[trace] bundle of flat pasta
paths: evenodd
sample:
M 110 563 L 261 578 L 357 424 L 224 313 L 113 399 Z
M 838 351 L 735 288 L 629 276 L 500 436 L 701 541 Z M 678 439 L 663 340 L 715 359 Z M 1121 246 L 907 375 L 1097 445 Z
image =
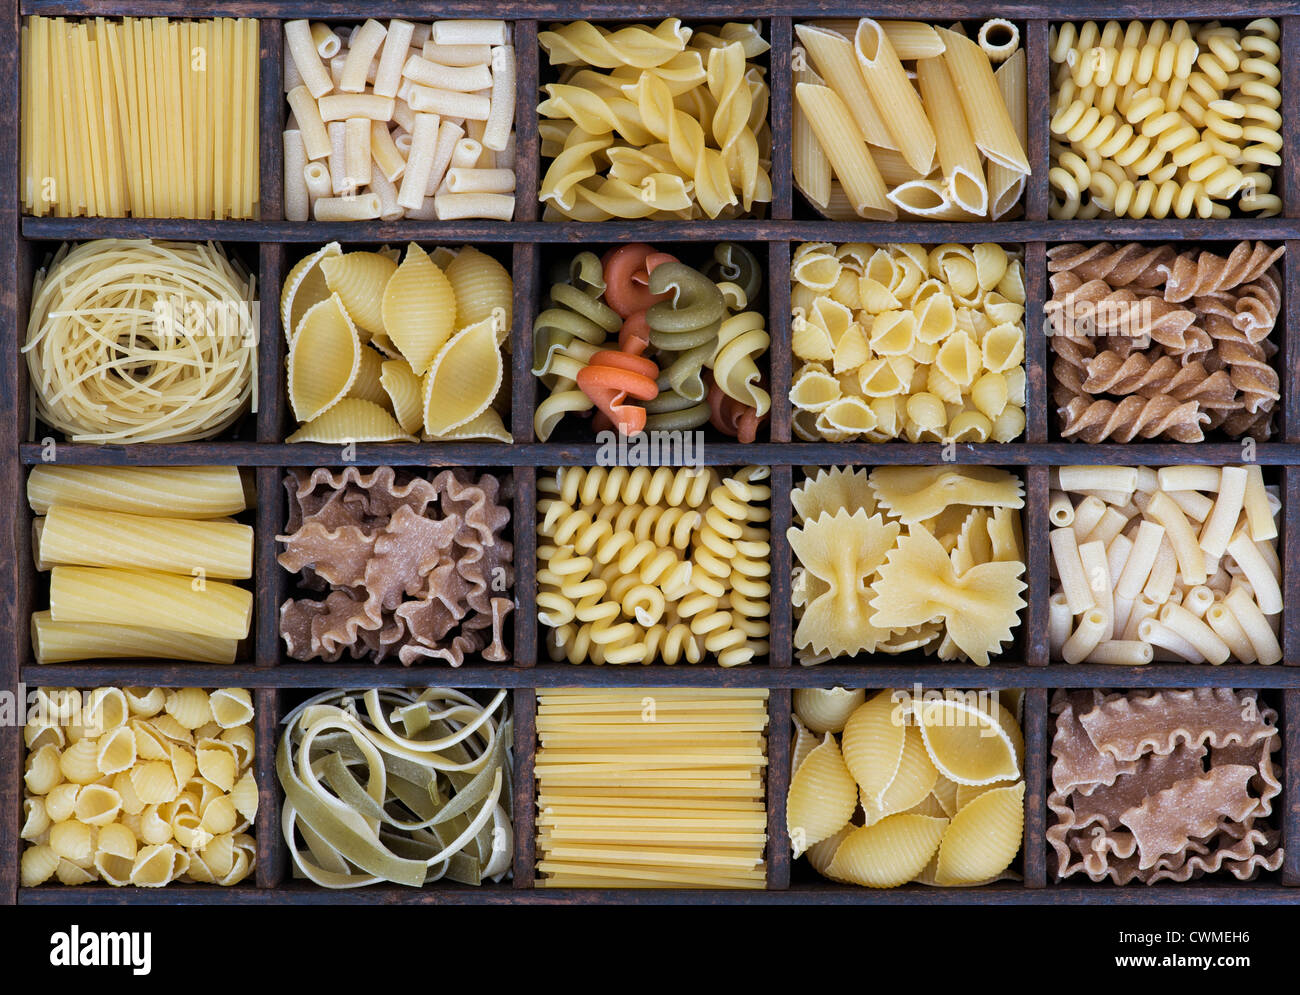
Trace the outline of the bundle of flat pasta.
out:
M 748 466 L 729 474 L 710 468 L 561 468 L 538 478 L 537 608 L 551 659 L 576 664 L 699 663 L 710 657 L 725 667 L 747 664 L 768 653 L 770 549 L 769 467 Z
M 1259 692 L 1216 688 L 1108 693 L 1101 690 L 1057 691 L 1050 706 L 1054 721 L 1048 836 L 1057 881 L 1081 873 L 1096 882 L 1181 882 L 1225 872 L 1242 881 L 1254 880 L 1262 871 L 1278 871 L 1284 860 L 1280 831 L 1270 816 L 1283 788 L 1273 754 L 1281 748 L 1277 711 L 1259 699 Z
M 1025 556 L 1019 511 L 1023 506 L 1023 484 L 1016 475 L 998 468 L 945 466 L 905 467 L 806 469 L 807 477 L 791 494 L 796 524 L 787 533 L 795 559 L 791 598 L 798 623 L 793 640 L 800 662 L 808 666 L 836 658 L 876 653 L 901 654 L 922 650 L 943 660 L 968 659 L 983 667 L 1011 640 L 1023 606 Z
M 416 441 L 417 434 L 426 441 L 481 440 L 509 443 L 510 370 L 501 353 L 511 347 L 513 285 L 510 273 L 498 260 L 468 245 L 456 250 L 439 247 L 429 253 L 415 243 L 408 244 L 404 260 L 394 249 L 344 252 L 335 241 L 299 261 L 288 274 L 281 292 L 281 321 L 288 341 L 287 376 L 289 404 L 301 426 L 287 442 L 361 442 Z
M 286 220 L 348 221 L 382 219 L 452 220 L 470 218 L 511 219 L 514 213 L 516 65 L 509 24 L 501 20 L 443 20 L 430 23 L 367 19 L 364 23 L 333 27 L 306 20 L 285 21 L 284 88 L 291 113 L 284 133 L 284 211 Z
M 538 106 L 542 157 L 549 160 L 539 188 L 545 220 L 732 218 L 755 213 L 772 199 L 766 68 L 753 60 L 770 49 L 757 22 L 687 27 L 677 18 L 667 18 L 654 27 L 639 23 L 610 30 L 583 20 L 539 32 L 538 39 L 552 67 L 559 67 L 559 81 L 543 85 L 546 97 Z
M 1275 264 L 1286 247 L 1242 240 L 1225 257 L 1206 250 L 1179 252 L 1170 245 L 1065 244 L 1047 250 L 1053 295 L 1044 308 L 1051 322 L 1053 393 L 1063 437 L 1091 443 L 1156 438 L 1197 443 L 1215 429 L 1233 439 L 1248 436 L 1263 442 L 1272 435 L 1275 409 L 1281 397 L 1279 374 L 1269 362 L 1279 349 L 1272 336 L 1282 304 L 1282 278 Z
M 253 506 L 237 467 L 80 467 L 45 465 L 33 468 L 28 479 L 28 501 L 34 513 L 32 547 L 37 569 L 50 573 L 50 609 L 31 615 L 32 650 L 38 664 L 102 658 L 156 658 L 227 664 L 235 661 L 239 641 L 249 635 L 253 600 L 251 592 L 231 582 L 252 577 L 254 530 L 227 517 Z
M 513 857 L 512 799 L 513 735 L 507 691 L 501 690 L 478 696 L 449 688 L 405 689 L 323 692 L 298 705 L 284 720 L 285 729 L 277 749 L 276 770 L 285 795 L 281 824 L 296 876 L 330 889 L 347 889 L 389 882 L 417 888 L 442 880 L 477 886 L 485 881 L 499 882 L 510 874 Z
M 908 691 L 865 692 L 833 688 L 796 691 L 790 786 L 786 807 L 787 829 L 795 858 L 806 853 L 812 868 L 831 880 L 874 888 L 892 888 L 910 882 L 946 887 L 981 885 L 1016 875 L 1010 868 L 1021 848 L 1024 822 L 1024 740 L 1018 717 L 1023 693 L 1016 691 L 927 691 L 919 697 Z
M 162 887 L 173 882 L 234 885 L 248 877 L 256 866 L 256 846 L 251 830 L 260 797 L 252 769 L 255 761 L 254 711 L 250 693 L 242 688 L 99 688 L 83 693 L 71 688 L 38 688 L 23 734 L 27 750 L 21 838 L 28 843 L 21 856 L 20 883 L 31 888 L 53 879 L 72 887 L 99 881 L 115 886 Z
M 1022 434 L 1025 426 L 1025 287 L 1022 261 L 995 243 L 938 246 L 807 243 L 797 246 L 791 262 L 792 349 L 796 359 L 790 393 L 794 433 L 803 440 L 883 442 L 903 437 L 912 442 L 1011 442 Z
M 256 411 L 256 368 L 259 333 L 255 278 L 218 245 L 144 240 L 101 239 L 76 245 L 64 244 L 35 274 L 25 347 L 37 417 L 80 443 L 188 442 L 221 434 L 249 410 Z
M 592 424 L 598 432 L 614 429 L 623 437 L 647 431 L 682 431 L 708 425 L 744 443 L 754 441 L 771 408 L 765 373 L 757 366 L 771 342 L 758 304 L 763 285 L 761 266 L 750 251 L 734 242 L 717 243 L 708 262 L 696 268 L 640 242 L 610 249 L 602 258 L 586 251 L 573 258 L 549 290 L 545 306 L 534 322 L 534 372 L 550 391 L 535 411 L 534 426 L 538 439 L 547 441 L 567 415 L 593 413 Z
M 1052 119 L 1051 216 L 1058 218 L 1131 217 L 1228 218 L 1235 207 L 1262 218 L 1282 213 L 1282 199 L 1272 188 L 1282 149 L 1280 26 L 1274 19 L 1261 17 L 1240 28 L 1218 22 L 1152 21 L 1066 23 L 1052 26 L 1050 57 L 1054 65 Z
M 536 753 L 538 887 L 651 888 L 765 888 L 766 825 L 765 793 L 767 690 L 652 689 L 557 689 L 538 691 L 536 726 L 540 745 Z
M 259 24 L 251 19 L 172 20 L 164 17 L 80 20 L 27 17 L 22 28 L 20 188 L 23 208 L 32 215 L 216 219 L 257 217 L 259 201 L 258 127 L 259 119 Z
M 1276 487 L 1266 487 L 1259 464 L 1244 466 L 1095 467 L 1069 466 L 1053 469 L 1050 507 L 1053 590 L 1048 606 L 1051 653 L 1063 661 L 1139 665 L 1158 661 L 1275 664 L 1283 658 L 1278 636 L 1283 606 L 1277 520 L 1282 504 Z
M 1026 59 L 1015 24 L 1000 17 L 983 23 L 973 41 L 959 22 L 949 29 L 910 21 L 861 20 L 811 21 L 794 26 L 798 42 L 792 60 L 794 89 L 793 164 L 795 186 L 819 213 L 834 220 L 895 220 L 899 217 L 953 221 L 1003 218 L 1017 210 L 1031 169 L 1026 155 Z
M 297 576 L 305 597 L 287 599 L 280 608 L 280 632 L 290 657 L 299 660 L 371 659 L 376 664 L 395 655 L 403 665 L 440 659 L 457 668 L 468 658 L 499 662 L 508 660 L 506 621 L 515 604 L 510 596 L 513 584 L 512 545 L 507 538 L 512 480 L 458 469 L 439 472 L 433 479 L 383 466 L 369 473 L 350 466 L 343 470 L 290 470 L 284 481 L 290 507 L 285 533 L 275 538 L 285 547 L 277 562 Z

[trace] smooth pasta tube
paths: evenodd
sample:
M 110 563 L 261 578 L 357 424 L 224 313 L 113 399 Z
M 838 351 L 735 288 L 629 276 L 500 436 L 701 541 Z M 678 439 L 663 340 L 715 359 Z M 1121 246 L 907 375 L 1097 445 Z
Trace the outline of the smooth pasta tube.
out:
M 253 506 L 254 493 L 251 487 L 246 487 L 238 468 L 233 466 L 191 467 L 117 467 L 71 466 L 44 464 L 32 468 L 27 481 L 27 499 L 34 513 L 45 516 L 54 505 L 94 509 L 128 514 L 191 519 L 210 519 L 235 515 Z
M 33 654 L 38 664 L 51 664 L 101 658 L 135 658 L 168 659 L 201 663 L 228 664 L 235 662 L 238 639 L 177 632 L 140 626 L 78 622 L 55 622 L 48 610 L 32 614 L 31 633 Z
M 55 506 L 42 519 L 33 551 L 40 563 L 133 568 L 226 579 L 245 579 L 252 576 L 253 530 L 249 526 L 233 523 L 176 520 Z
M 233 584 L 138 570 L 106 569 L 72 566 L 56 566 L 51 570 L 50 591 L 50 612 L 54 621 L 114 624 L 127 617 L 145 627 L 237 640 L 248 637 L 252 615 L 252 593 Z

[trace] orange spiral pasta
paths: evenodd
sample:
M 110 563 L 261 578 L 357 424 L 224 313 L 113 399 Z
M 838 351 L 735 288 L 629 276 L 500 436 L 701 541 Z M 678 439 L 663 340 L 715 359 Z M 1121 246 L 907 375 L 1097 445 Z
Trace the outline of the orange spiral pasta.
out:
M 623 435 L 636 434 L 644 429 L 647 416 L 645 409 L 637 405 L 626 403 L 629 396 L 641 400 L 653 400 L 659 392 L 656 382 L 659 370 L 652 360 L 634 354 L 613 350 L 603 350 L 594 354 L 586 367 L 577 373 L 577 385 L 591 400 L 601 414 Z

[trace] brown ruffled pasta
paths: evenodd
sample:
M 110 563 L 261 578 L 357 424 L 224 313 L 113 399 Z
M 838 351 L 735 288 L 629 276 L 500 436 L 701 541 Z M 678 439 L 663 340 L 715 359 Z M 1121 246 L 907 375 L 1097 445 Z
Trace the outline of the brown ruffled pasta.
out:
M 395 655 L 405 665 L 438 658 L 456 667 L 475 654 L 492 663 L 509 660 L 504 625 L 513 605 L 512 544 L 506 539 L 512 486 L 489 475 L 475 477 L 463 469 L 445 470 L 430 479 L 382 467 L 368 473 L 350 466 L 343 470 L 291 470 L 284 480 L 289 499 L 289 518 L 279 563 L 299 576 L 301 587 L 324 597 L 288 599 L 281 607 L 281 635 L 292 659 L 337 661 L 345 654 L 378 662 Z
M 1272 755 L 1281 745 L 1276 712 L 1258 702 L 1258 692 L 1216 688 L 1109 693 L 1096 690 L 1057 692 L 1050 707 L 1055 718 L 1051 793 L 1047 801 L 1054 818 L 1046 836 L 1055 854 L 1057 880 L 1082 873 L 1094 881 L 1181 881 L 1226 871 L 1240 880 L 1252 880 L 1261 870 L 1277 871 L 1283 858 L 1279 832 L 1268 820 L 1281 787 Z
M 1273 412 L 1280 399 L 1280 379 L 1270 362 L 1278 349 L 1271 337 L 1281 305 L 1280 276 L 1275 264 L 1285 249 L 1243 240 L 1224 257 L 1208 251 L 1177 253 L 1172 246 L 1066 244 L 1048 250 L 1052 296 L 1046 307 L 1053 326 L 1053 393 L 1063 437 L 1089 443 L 1130 441 L 1137 438 L 1199 443 L 1211 432 L 1266 441 L 1273 431 Z

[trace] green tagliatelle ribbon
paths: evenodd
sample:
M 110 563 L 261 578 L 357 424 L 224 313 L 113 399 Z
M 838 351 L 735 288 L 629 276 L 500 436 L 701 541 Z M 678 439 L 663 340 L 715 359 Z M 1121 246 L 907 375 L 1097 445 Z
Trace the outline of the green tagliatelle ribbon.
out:
M 348 888 L 388 882 L 418 887 L 443 878 L 477 886 L 483 879 L 499 880 L 509 872 L 514 843 L 511 822 L 512 725 L 503 689 L 485 704 L 462 692 L 436 687 L 420 692 L 410 689 L 335 690 L 314 697 L 290 713 L 277 752 L 277 772 L 285 793 L 281 822 L 296 874 L 326 888 Z

